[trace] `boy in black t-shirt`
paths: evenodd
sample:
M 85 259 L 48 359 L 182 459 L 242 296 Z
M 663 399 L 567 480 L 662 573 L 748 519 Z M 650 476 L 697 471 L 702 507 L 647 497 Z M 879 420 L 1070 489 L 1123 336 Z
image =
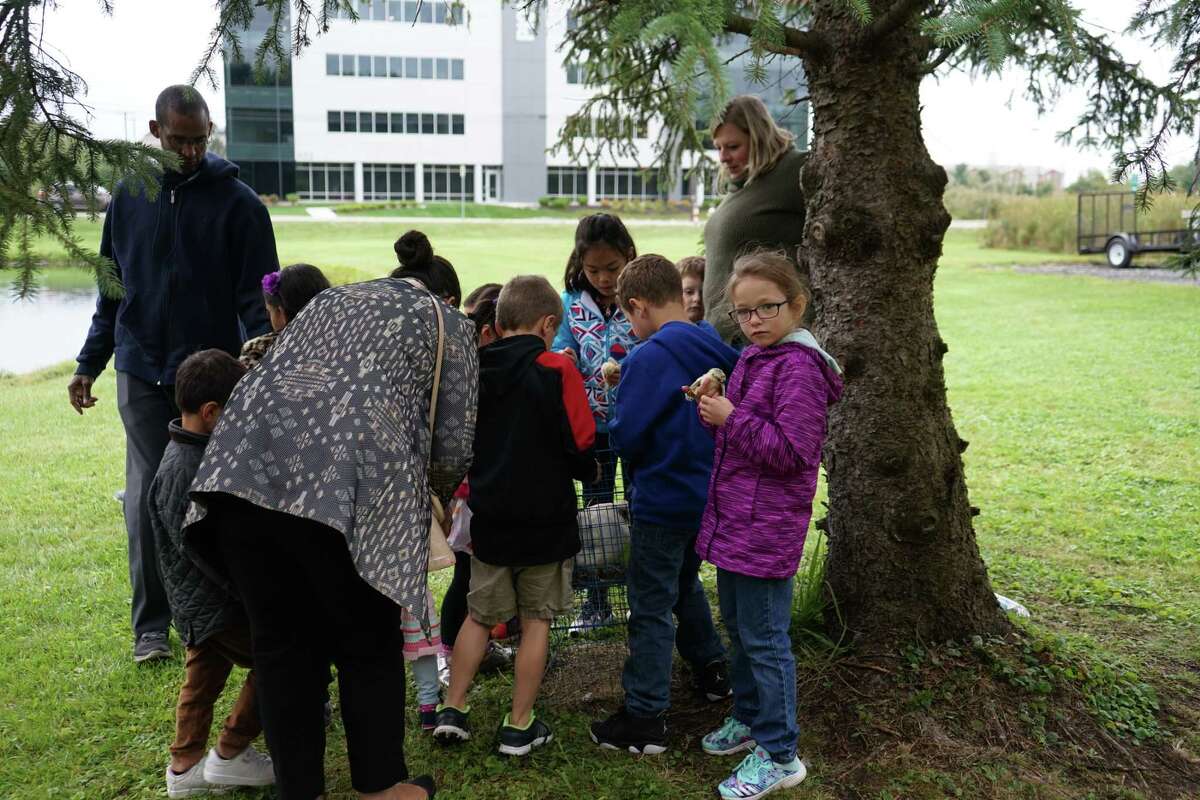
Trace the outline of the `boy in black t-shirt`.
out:
M 439 707 L 434 738 L 445 745 L 470 738 L 466 695 L 486 649 L 490 627 L 518 615 L 522 621 L 522 639 L 516 658 L 512 705 L 499 730 L 499 752 L 508 755 L 525 755 L 553 738 L 549 727 L 532 712 L 547 660 L 550 626 L 554 617 L 570 611 L 572 599 L 571 575 L 573 559 L 580 549 L 574 480 L 595 480 L 599 468 L 592 452 L 596 429 L 578 369 L 569 358 L 549 351 L 563 310 L 559 296 L 543 276 L 519 276 L 506 283 L 497 301 L 496 326 L 501 338 L 480 351 L 480 391 L 473 464 L 469 473 L 472 555 L 468 616 L 457 636 L 447 701 Z

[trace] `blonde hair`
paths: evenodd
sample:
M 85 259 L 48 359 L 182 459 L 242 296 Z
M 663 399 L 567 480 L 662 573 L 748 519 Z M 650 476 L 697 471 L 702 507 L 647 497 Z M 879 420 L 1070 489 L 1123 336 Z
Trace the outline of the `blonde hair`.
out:
M 789 305 L 795 303 L 798 298 L 803 298 L 807 308 L 811 301 L 811 290 L 793 262 L 781 251 L 761 249 L 739 257 L 734 263 L 732 273 L 725 287 L 725 296 L 731 298 L 735 287 L 745 277 L 756 277 L 773 283 L 780 289 Z
M 752 183 L 757 177 L 772 170 L 783 156 L 793 148 L 795 138 L 793 134 L 780 128 L 761 99 L 753 95 L 742 95 L 733 98 L 715 118 L 709 133 L 715 139 L 719 128 L 727 124 L 734 125 L 749 137 L 749 152 L 745 185 Z M 724 189 L 733 181 L 723 165 L 720 170 L 720 185 Z

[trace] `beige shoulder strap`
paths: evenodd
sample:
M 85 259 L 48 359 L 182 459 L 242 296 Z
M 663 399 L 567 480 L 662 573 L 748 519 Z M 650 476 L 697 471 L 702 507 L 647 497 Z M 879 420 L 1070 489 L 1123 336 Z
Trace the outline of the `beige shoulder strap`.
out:
M 430 292 L 430 297 L 433 305 L 437 321 L 437 344 L 431 395 L 429 418 L 429 426 L 431 437 L 431 454 L 432 452 L 432 439 L 434 431 L 444 353 L 445 326 L 441 301 Z

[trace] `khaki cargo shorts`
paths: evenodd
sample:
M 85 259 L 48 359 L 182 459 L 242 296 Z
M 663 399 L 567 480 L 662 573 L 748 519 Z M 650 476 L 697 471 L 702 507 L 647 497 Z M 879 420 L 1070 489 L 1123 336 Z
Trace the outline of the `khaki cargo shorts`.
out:
M 552 619 L 570 612 L 573 604 L 572 576 L 573 558 L 550 564 L 520 567 L 497 566 L 485 563 L 471 556 L 471 576 L 467 600 L 469 612 L 473 619 L 483 625 L 493 626 L 517 616 L 527 619 Z

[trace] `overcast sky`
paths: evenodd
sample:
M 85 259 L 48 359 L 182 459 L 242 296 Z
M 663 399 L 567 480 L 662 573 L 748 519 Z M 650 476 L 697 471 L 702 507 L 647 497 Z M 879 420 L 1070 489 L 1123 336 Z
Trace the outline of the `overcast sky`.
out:
M 98 0 L 58 0 L 58 9 L 48 15 L 44 39 L 89 83 L 88 102 L 93 108 L 92 128 L 99 136 L 139 138 L 146 130 L 156 94 L 165 85 L 186 81 L 204 51 L 216 13 L 211 0 L 116 0 L 112 17 L 102 14 Z M 1069 125 L 1084 105 L 1081 91 L 1064 96 L 1053 113 L 1039 118 L 1032 105 L 1021 98 L 1022 76 L 1017 70 L 1007 70 L 1002 77 L 975 82 L 960 73 L 937 80 L 927 79 L 922 91 L 925 138 L 933 158 L 948 167 L 961 162 L 981 166 L 1018 164 L 1063 170 L 1069 179 L 1091 167 L 1107 168 L 1112 154 L 1078 150 L 1055 143 L 1055 134 Z M 1087 25 L 1116 32 L 1125 28 L 1134 0 L 1076 0 Z M 1141 62 L 1151 75 L 1160 78 L 1167 74 L 1168 54 L 1156 54 L 1142 42 L 1121 37 L 1122 50 L 1128 58 Z M 223 93 L 202 85 L 218 126 L 224 126 Z M 1172 164 L 1191 159 L 1191 143 L 1174 141 L 1170 148 Z

